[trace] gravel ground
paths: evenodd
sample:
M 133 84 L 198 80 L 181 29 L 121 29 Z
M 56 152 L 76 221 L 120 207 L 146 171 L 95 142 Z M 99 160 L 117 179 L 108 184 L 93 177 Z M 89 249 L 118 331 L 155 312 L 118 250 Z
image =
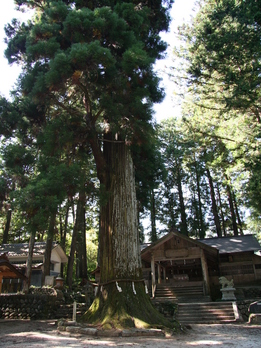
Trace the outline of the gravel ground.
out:
M 186 329 L 185 333 L 168 338 L 157 337 L 153 338 L 143 337 L 118 338 L 91 337 L 80 335 L 72 335 L 68 333 L 57 331 L 57 323 L 54 321 L 28 321 L 10 320 L 8 321 L 0 320 L 0 347 L 13 348 L 17 347 L 22 348 L 38 348 L 49 347 L 54 348 L 69 347 L 73 348 L 78 347 L 104 348 L 105 347 L 137 347 L 144 348 L 153 346 L 153 348 L 171 348 L 210 347 L 261 348 L 261 326 L 256 325 L 242 324 L 210 325 L 192 325 Z

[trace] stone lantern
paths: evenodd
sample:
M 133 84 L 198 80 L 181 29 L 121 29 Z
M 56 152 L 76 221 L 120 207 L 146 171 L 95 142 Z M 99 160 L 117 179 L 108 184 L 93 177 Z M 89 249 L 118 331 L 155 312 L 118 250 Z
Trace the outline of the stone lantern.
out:
M 57 289 L 61 289 L 63 288 L 64 280 L 62 277 L 58 276 L 58 278 L 57 276 L 55 280 L 56 282 L 55 288 Z

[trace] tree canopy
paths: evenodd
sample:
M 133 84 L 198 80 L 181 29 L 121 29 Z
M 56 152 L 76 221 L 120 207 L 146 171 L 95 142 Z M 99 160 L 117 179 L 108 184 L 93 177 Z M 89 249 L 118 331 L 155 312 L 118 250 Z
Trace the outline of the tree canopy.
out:
M 229 176 L 241 177 L 242 189 L 246 207 L 252 211 L 252 216 L 260 214 L 258 194 L 260 194 L 259 188 L 260 178 L 258 171 L 260 164 L 260 63 L 261 52 L 260 39 L 261 33 L 260 18 L 260 1 L 252 1 L 226 0 L 222 1 L 200 1 L 198 12 L 190 25 L 180 27 L 179 33 L 184 45 L 176 51 L 176 55 L 184 61 L 184 69 L 178 74 L 173 69 L 173 77 L 179 75 L 186 94 L 183 115 L 191 130 L 206 139 L 218 141 L 223 148 L 219 155 L 215 154 L 216 165 L 226 165 L 225 173 Z
M 51 210 L 46 200 L 41 202 L 49 214 L 47 240 L 51 241 L 54 234 L 53 222 L 56 214 L 67 199 L 77 198 L 77 208 L 72 236 L 67 276 L 71 285 L 72 265 L 77 243 L 85 243 L 85 209 L 87 196 L 97 188 L 92 180 L 94 171 L 99 180 L 99 203 L 100 207 L 99 250 L 99 262 L 101 273 L 101 282 L 96 301 L 86 315 L 91 320 L 110 324 L 114 321 L 123 325 L 133 325 L 133 316 L 151 324 L 158 321 L 166 323 L 150 304 L 141 278 L 142 274 L 138 231 L 134 168 L 141 188 L 145 177 L 141 158 L 150 165 L 156 161 L 157 151 L 150 151 L 154 144 L 155 133 L 152 118 L 152 104 L 162 100 L 164 93 L 159 87 L 159 79 L 153 68 L 154 61 L 162 57 L 166 47 L 160 36 L 160 32 L 169 28 L 169 11 L 172 1 L 135 2 L 129 1 L 103 1 L 99 2 L 60 0 L 15 0 L 18 8 L 28 7 L 34 9 L 35 16 L 25 24 L 14 20 L 5 27 L 7 47 L 5 53 L 9 63 L 19 63 L 23 70 L 19 78 L 12 102 L 6 104 L 1 115 L 5 120 L 9 107 L 15 111 L 15 105 L 24 111 L 13 113 L 16 117 L 13 123 L 7 122 L 8 136 L 13 136 L 19 124 L 24 122 L 21 144 L 32 146 L 36 152 L 33 177 L 40 186 L 39 197 L 44 196 L 51 199 L 54 206 Z M 115 285 L 116 280 L 123 282 L 124 294 L 118 294 Z M 30 240 L 30 249 L 32 253 L 37 225 L 33 227 Z M 131 286 L 130 279 L 136 283 L 137 297 Z M 37 209 L 31 212 L 35 222 Z M 142 310 L 138 304 L 142 298 L 144 303 Z M 150 182 L 156 175 L 156 170 L 150 176 Z M 109 297 L 104 298 L 104 286 Z M 152 183 L 143 186 L 153 187 Z M 25 190 L 30 189 L 30 183 Z

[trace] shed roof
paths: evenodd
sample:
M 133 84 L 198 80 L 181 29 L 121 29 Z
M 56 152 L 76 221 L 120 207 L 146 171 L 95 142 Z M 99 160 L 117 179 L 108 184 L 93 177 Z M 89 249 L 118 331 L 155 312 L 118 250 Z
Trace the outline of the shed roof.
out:
M 239 236 L 216 238 L 209 238 L 198 240 L 202 243 L 215 248 L 219 250 L 219 254 L 235 253 L 253 251 L 253 252 L 261 250 L 261 246 L 255 236 L 254 236 L 250 234 L 248 235 Z
M 12 244 L 2 244 L 0 247 L 0 254 L 5 252 L 8 256 L 8 258 L 16 257 L 27 256 L 29 252 L 29 243 L 16 243 Z M 34 247 L 34 253 L 33 251 L 34 256 L 43 256 L 45 252 L 46 246 L 46 242 L 35 242 Z M 62 262 L 67 262 L 67 257 L 58 242 L 53 242 L 52 249 L 56 249 L 58 253 L 61 258 Z
M 26 276 L 21 273 L 15 266 L 11 264 L 5 254 L 4 255 L 0 255 L 0 272 L 2 275 L 4 279 L 6 277 L 11 278 L 17 278 L 26 279 Z

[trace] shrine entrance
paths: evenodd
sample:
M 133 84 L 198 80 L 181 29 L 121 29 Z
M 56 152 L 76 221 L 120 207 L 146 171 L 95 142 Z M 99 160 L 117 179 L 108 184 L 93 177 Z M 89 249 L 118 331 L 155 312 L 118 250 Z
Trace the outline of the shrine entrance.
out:
M 211 268 L 211 272 L 218 272 L 218 250 L 208 246 L 198 241 L 183 235 L 177 232 L 171 232 L 159 240 L 143 249 L 141 255 L 143 266 L 143 272 L 145 280 L 152 289 L 152 297 L 154 297 L 157 284 L 167 283 L 181 287 L 190 286 L 201 283 L 204 289 L 204 294 L 208 296 L 210 292 L 209 271 Z

